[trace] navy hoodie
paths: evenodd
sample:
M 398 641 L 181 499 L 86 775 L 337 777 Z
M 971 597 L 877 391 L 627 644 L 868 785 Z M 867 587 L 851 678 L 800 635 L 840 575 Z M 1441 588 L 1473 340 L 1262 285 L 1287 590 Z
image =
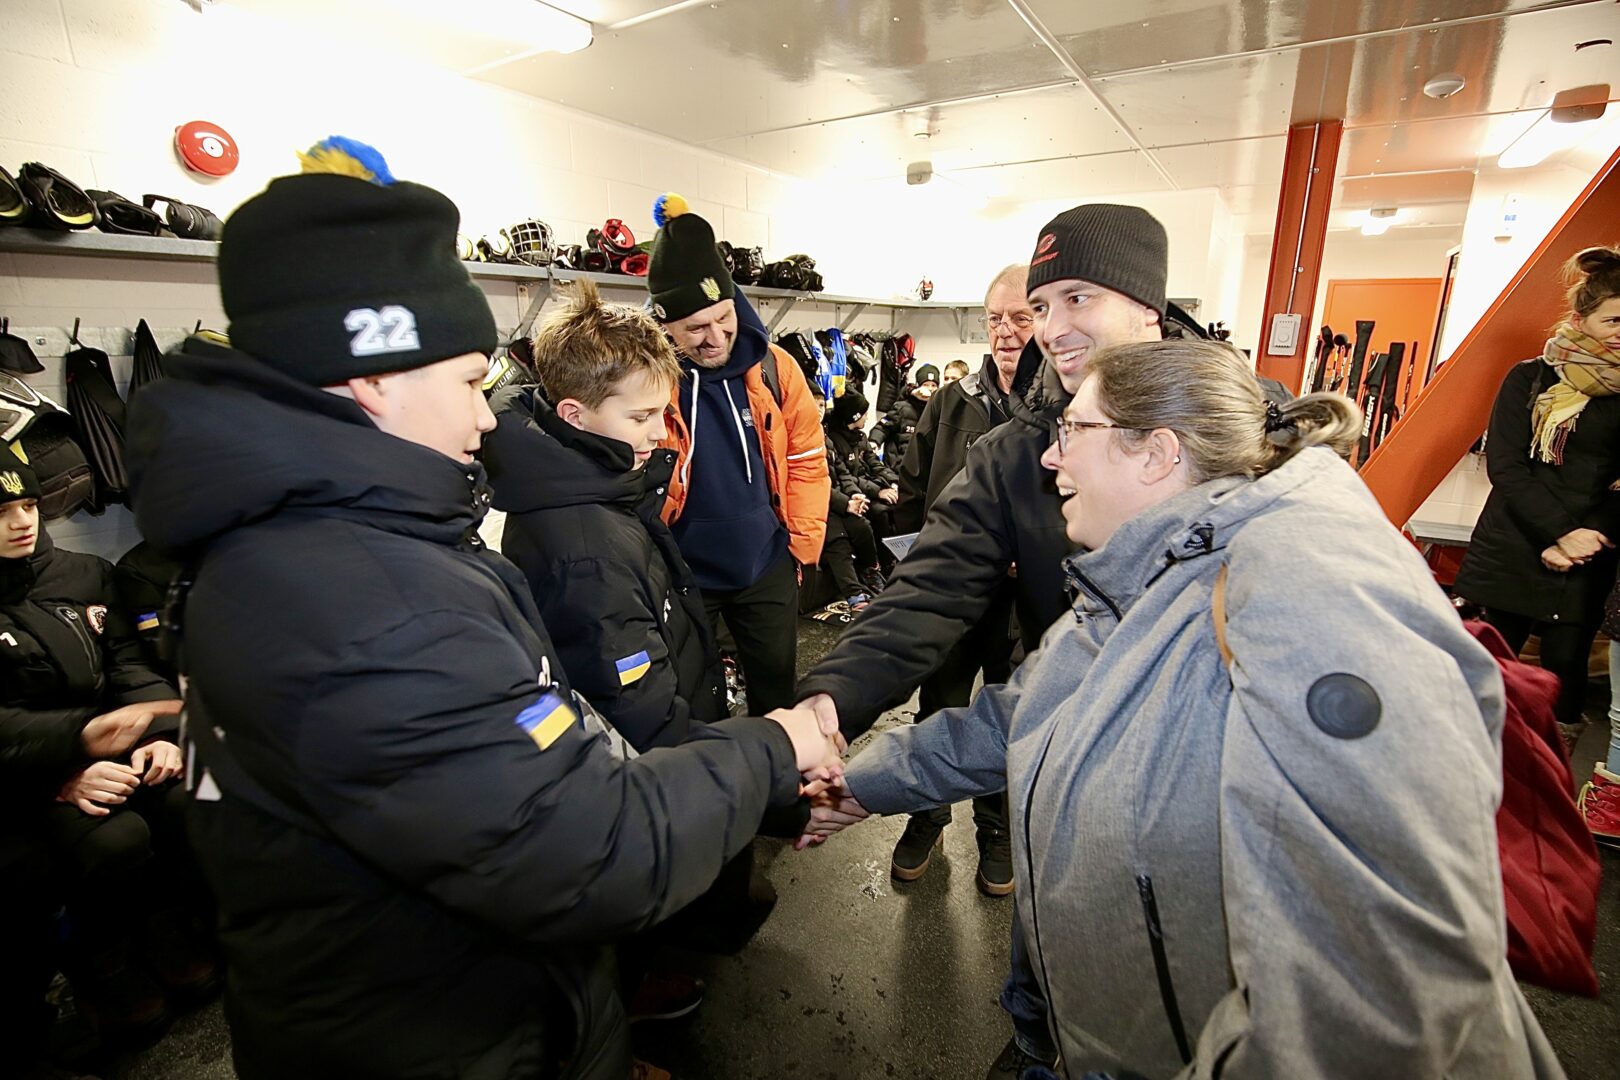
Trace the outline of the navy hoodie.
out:
M 688 427 L 692 450 L 681 467 L 688 471 L 688 493 L 680 516 L 671 531 L 703 592 L 730 592 L 753 585 L 787 553 L 789 536 L 772 505 L 772 493 L 759 438 L 749 404 L 745 374 L 765 358 L 770 342 L 763 322 L 740 291 L 735 298 L 739 326 L 730 357 L 722 369 L 703 369 L 683 359 L 684 378 L 679 393 L 681 414 Z

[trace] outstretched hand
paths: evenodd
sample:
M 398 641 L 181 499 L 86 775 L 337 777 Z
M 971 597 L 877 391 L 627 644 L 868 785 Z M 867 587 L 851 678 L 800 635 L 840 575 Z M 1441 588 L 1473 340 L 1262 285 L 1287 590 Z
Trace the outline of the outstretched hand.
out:
M 806 709 L 774 709 L 766 715 L 784 728 L 794 748 L 796 765 L 800 774 L 809 774 L 821 769 L 841 768 L 842 749 L 836 736 L 824 733 L 821 721 L 813 711 Z
M 809 846 L 822 843 L 831 835 L 870 816 L 870 812 L 863 807 L 850 791 L 845 777 L 840 768 L 836 775 L 822 781 L 823 787 L 812 799 L 811 815 L 805 831 L 795 843 L 795 850 L 803 850 Z
M 809 710 L 817 717 L 822 733 L 834 738 L 841 754 L 847 750 L 847 742 L 841 733 L 837 705 L 827 693 L 819 693 L 800 701 L 794 709 Z

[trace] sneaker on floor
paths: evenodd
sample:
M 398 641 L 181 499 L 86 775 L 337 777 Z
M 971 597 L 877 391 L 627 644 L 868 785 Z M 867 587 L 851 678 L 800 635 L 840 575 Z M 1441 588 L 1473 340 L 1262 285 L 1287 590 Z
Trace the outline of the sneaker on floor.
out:
M 1575 748 L 1589 723 L 1583 719 L 1577 723 L 1569 724 L 1559 722 L 1560 735 L 1567 758 L 1572 757 Z
M 849 597 L 846 602 L 849 610 L 853 612 L 858 612 L 868 606 L 870 602 L 870 597 L 864 593 L 858 593 Z
M 665 1021 L 687 1016 L 703 1003 L 705 986 L 701 979 L 681 974 L 652 972 L 645 975 L 627 1007 L 628 1018 L 631 1023 L 646 1021 Z
M 143 943 L 145 958 L 153 975 L 168 994 L 187 1003 L 197 1003 L 208 1000 L 218 991 L 220 984 L 218 968 L 211 954 L 211 949 L 203 934 L 199 933 L 186 913 L 177 909 L 167 909 L 155 913 L 148 919 Z
M 727 708 L 729 713 L 736 714 L 746 705 L 746 685 L 738 662 L 733 656 L 723 655 L 722 661 Z
M 127 948 L 120 947 L 92 960 L 74 980 L 74 987 L 79 1006 L 100 1031 L 104 1040 L 128 1048 L 142 1049 L 156 1043 L 167 1029 L 172 1019 L 162 989 L 132 962 Z
M 46 1059 L 60 1066 L 73 1066 L 85 1062 L 101 1048 L 101 1038 L 90 1018 L 80 1009 L 71 984 L 63 974 L 59 972 L 54 976 L 46 994 L 46 1001 L 55 1013 L 47 1043 Z
M 853 621 L 854 613 L 847 602 L 841 600 L 832 602 L 822 609 L 808 616 L 811 620 L 829 624 L 846 625 Z
M 1596 842 L 1620 846 L 1620 776 L 1610 771 L 1600 762 L 1595 763 L 1592 779 L 1583 786 L 1578 796 L 1577 805 Z
M 875 595 L 881 592 L 887 585 L 887 577 L 879 567 L 872 567 L 860 572 L 859 576 L 869 595 Z
M 1025 1053 L 1015 1039 L 1010 1039 L 985 1076 L 985 1080 L 1021 1080 L 1026 1070 L 1034 1068 L 1051 1069 L 1055 1059 L 1044 1060 Z
M 902 881 L 915 881 L 927 871 L 935 848 L 943 844 L 943 825 L 937 824 L 922 815 L 912 816 L 894 850 L 891 867 L 891 876 Z
M 979 861 L 977 875 L 977 886 L 983 894 L 993 897 L 1004 897 L 1014 892 L 1014 877 L 1009 833 L 1004 829 L 986 828 L 978 830 L 977 839 L 979 851 Z

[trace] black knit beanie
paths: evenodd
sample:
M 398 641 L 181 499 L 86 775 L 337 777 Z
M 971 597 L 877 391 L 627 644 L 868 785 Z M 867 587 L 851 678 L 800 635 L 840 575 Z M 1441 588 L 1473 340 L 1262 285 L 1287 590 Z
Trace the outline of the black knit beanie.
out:
M 1027 288 L 1030 292 L 1052 281 L 1078 279 L 1113 289 L 1164 316 L 1168 257 L 1167 235 L 1161 223 L 1141 207 L 1112 204 L 1089 204 L 1073 208 L 1058 215 L 1043 228 L 1030 262 Z
M 667 192 L 654 203 L 653 216 L 659 230 L 653 242 L 647 283 L 655 317 L 662 323 L 677 320 L 736 295 L 736 287 L 719 251 L 713 229 L 705 219 L 690 211 L 683 197 Z
M 16 459 L 14 454 L 6 453 L 0 457 L 0 504 L 23 500 L 39 500 L 43 494 L 36 473 L 27 465 Z
M 829 416 L 829 426 L 846 427 L 852 422 L 865 416 L 871 405 L 863 395 L 851 390 L 847 390 L 844 394 L 836 398 L 832 404 Z
M 932 364 L 926 363 L 915 368 L 912 373 L 913 383 L 919 386 L 926 382 L 933 382 L 937 387 L 940 382 L 940 373 L 938 367 Z
M 493 352 L 499 338 L 489 304 L 457 257 L 458 210 L 446 196 L 424 185 L 393 181 L 379 155 L 357 169 L 283 177 L 240 207 L 225 223 L 218 265 L 221 294 L 232 345 L 293 377 L 315 385 L 334 385 L 352 378 L 415 369 L 456 355 Z M 344 151 L 377 153 L 362 144 L 332 138 L 312 150 L 305 163 L 338 160 Z

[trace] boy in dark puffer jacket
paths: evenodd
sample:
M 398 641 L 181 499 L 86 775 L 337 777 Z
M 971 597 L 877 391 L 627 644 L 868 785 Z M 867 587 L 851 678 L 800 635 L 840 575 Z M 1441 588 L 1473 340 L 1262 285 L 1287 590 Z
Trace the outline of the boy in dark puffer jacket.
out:
M 725 716 L 718 661 L 693 576 L 661 519 L 675 452 L 657 446 L 666 433 L 664 413 L 680 368 L 657 323 L 632 307 L 604 304 L 591 282 L 581 281 L 568 301 L 548 318 L 535 338 L 535 361 L 543 387 L 509 387 L 491 400 L 498 426 L 485 440 L 484 459 L 493 486 L 495 507 L 508 513 L 502 552 L 523 571 L 575 686 L 639 752 L 683 742 L 694 722 L 712 722 Z

